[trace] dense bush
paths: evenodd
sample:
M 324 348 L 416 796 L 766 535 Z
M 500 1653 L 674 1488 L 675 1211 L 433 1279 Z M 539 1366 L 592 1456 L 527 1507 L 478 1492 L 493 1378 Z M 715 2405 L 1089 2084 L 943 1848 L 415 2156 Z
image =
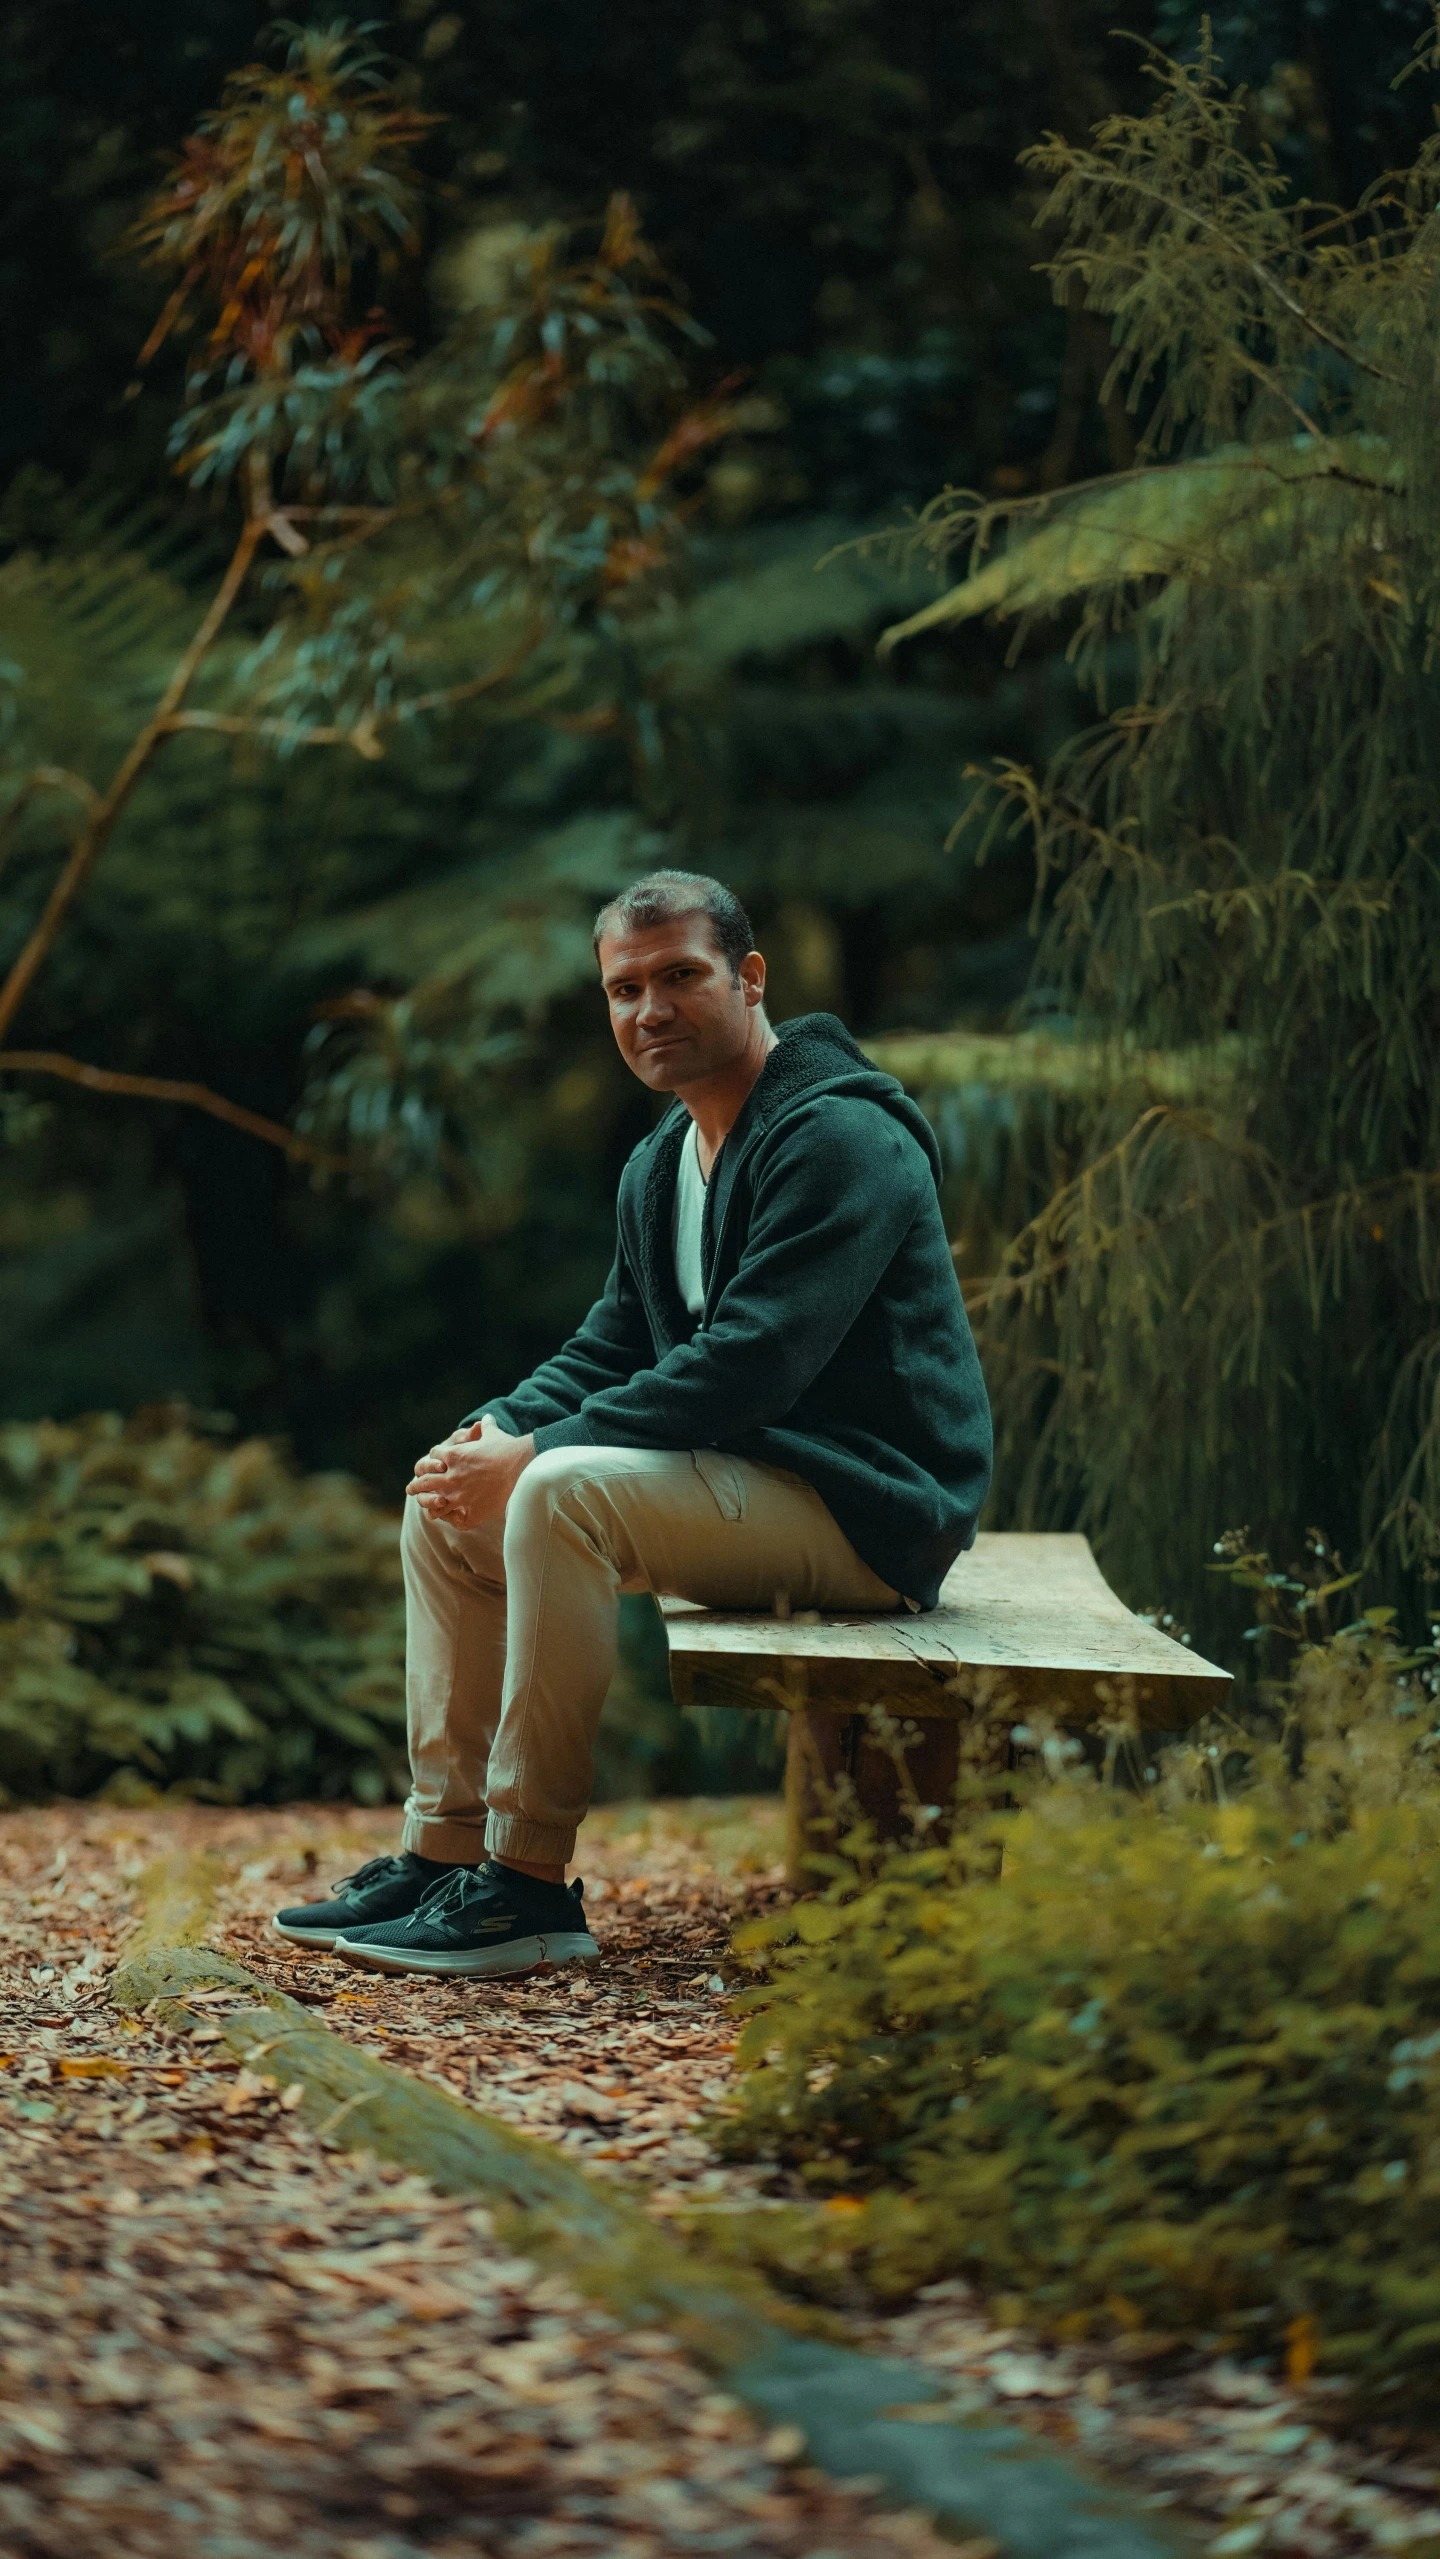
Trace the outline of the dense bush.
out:
M 219 1800 L 349 1794 L 374 1802 L 395 1791 L 404 1773 L 403 1604 L 395 1523 L 344 1475 L 302 1476 L 272 1442 L 226 1443 L 171 1406 L 134 1415 L 0 1426 L 0 1801 L 162 1784 Z
M 1440 1799 L 1430 1678 L 1373 1620 L 1304 1654 L 1272 1730 L 1205 1738 L 1139 1794 L 1099 1785 L 1051 1742 L 1051 1770 L 1019 1808 L 983 1815 L 948 1846 L 834 1864 L 824 1893 L 742 1937 L 769 1976 L 743 1996 L 745 2074 L 722 2130 L 731 2151 L 786 2159 L 829 2201 L 755 2214 L 744 2241 L 811 2289 L 867 2284 L 890 2295 L 945 2274 L 970 2273 L 1063 2335 L 1128 2326 L 1275 2349 L 1399 2394 L 1433 2387 L 1440 2360 Z

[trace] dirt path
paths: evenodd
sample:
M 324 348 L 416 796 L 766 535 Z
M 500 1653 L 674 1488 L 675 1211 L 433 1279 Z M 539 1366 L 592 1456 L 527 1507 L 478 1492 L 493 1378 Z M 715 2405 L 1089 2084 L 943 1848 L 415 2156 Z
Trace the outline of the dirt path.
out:
M 214 1941 L 312 2006 L 331 2028 L 642 2191 L 650 2207 L 761 2197 L 779 2181 L 714 2161 L 697 2120 L 726 2083 L 730 2036 L 721 1975 L 734 1918 L 780 1893 L 776 1807 L 629 1807 L 594 1816 L 585 1836 L 587 1897 L 607 1960 L 594 1976 L 555 1975 L 501 1989 L 367 1976 L 288 1947 L 267 1930 L 268 1913 L 393 1843 L 393 1817 L 332 1808 L 263 1813 L 75 1808 L 0 1817 L 0 2240 L 0 2547 L 6 2558 L 203 2559 L 445 2559 L 466 2552 L 636 2559 L 701 2550 L 758 2559 L 885 2559 L 957 2548 L 798 2465 L 793 2435 L 765 2437 L 661 2335 L 629 2332 L 505 2248 L 485 2215 L 307 2132 L 266 2074 L 238 2069 L 216 2041 L 119 2017 L 102 1993 L 141 1868 L 162 1849 L 212 1847 L 231 1875 Z M 1049 2347 L 1003 2326 L 959 2284 L 937 2287 L 900 2317 L 856 2323 L 857 2340 L 950 2377 L 954 2411 L 1019 2418 L 1198 2523 L 1218 2557 L 1276 2550 L 1336 2559 L 1373 2551 L 1440 2549 L 1440 2464 L 1435 2443 L 1396 2431 L 1344 2437 L 1326 2425 L 1326 2395 L 1138 2340 L 1141 2350 Z

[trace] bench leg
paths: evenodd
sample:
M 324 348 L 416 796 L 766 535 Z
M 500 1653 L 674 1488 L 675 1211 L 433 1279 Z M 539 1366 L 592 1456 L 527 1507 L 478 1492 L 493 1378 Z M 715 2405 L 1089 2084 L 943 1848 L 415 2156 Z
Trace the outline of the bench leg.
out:
M 892 1758 L 871 1736 L 864 1717 L 798 1707 L 789 1710 L 785 1780 L 787 1879 L 797 1889 L 813 1888 L 818 1879 L 807 1861 L 814 1853 L 831 1850 L 854 1812 L 867 1818 L 879 1839 L 901 1841 L 913 1836 L 905 1809 L 906 1799 Z M 910 1780 L 923 1803 L 949 1807 L 958 1775 L 961 1728 L 955 1721 L 926 1720 L 908 1741 L 905 1754 Z
M 836 1828 L 834 1792 L 849 1776 L 860 1718 L 793 1707 L 788 1714 L 785 1779 L 787 1881 L 799 1891 L 818 1881 L 806 1862 L 812 1853 L 833 1847 Z

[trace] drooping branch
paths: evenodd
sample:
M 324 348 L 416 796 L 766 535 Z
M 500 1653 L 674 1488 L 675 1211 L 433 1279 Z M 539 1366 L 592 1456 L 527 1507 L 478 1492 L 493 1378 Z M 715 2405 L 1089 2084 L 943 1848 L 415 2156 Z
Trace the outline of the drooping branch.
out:
M 95 1066 L 56 1052 L 0 1050 L 0 1072 L 50 1075 L 86 1089 L 196 1108 L 284 1151 L 291 1158 L 308 1162 L 325 1171 L 343 1172 L 349 1169 L 348 1160 L 316 1146 L 282 1123 L 252 1111 L 195 1082 L 136 1075 Z
M 1143 198 L 1218 240 L 1258 282 L 1266 294 L 1277 300 L 1305 331 L 1368 377 L 1400 389 L 1409 388 L 1404 378 L 1378 366 L 1336 337 L 1291 293 L 1279 277 L 1249 250 L 1237 250 L 1234 238 L 1222 222 L 1128 172 L 1105 169 L 1104 182 Z
M 74 797 L 92 811 L 99 806 L 99 794 L 85 777 L 62 767 L 45 765 L 34 768 L 25 778 L 15 796 L 0 818 L 0 869 L 4 866 L 15 841 L 15 832 L 21 818 L 33 800 L 45 791 L 55 791 Z

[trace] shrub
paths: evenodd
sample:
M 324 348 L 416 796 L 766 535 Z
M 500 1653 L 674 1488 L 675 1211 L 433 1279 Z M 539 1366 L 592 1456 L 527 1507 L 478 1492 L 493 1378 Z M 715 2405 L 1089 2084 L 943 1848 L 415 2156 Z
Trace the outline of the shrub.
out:
M 819 2290 L 862 2279 L 883 2296 L 953 2272 L 971 2274 L 1062 2335 L 1135 2325 L 1289 2353 L 1396 2393 L 1431 2388 L 1440 2364 L 1440 1822 L 1429 1674 L 1373 1620 L 1304 1653 L 1273 1736 L 1237 1728 L 1201 1737 L 1138 1795 L 1099 1784 L 1051 1742 L 1052 1771 L 1017 1809 L 986 1813 L 948 1845 L 873 1857 L 857 1834 L 819 1896 L 742 1934 L 770 1977 L 743 1995 L 745 2074 L 720 2128 L 731 2153 L 778 2155 L 830 2202 L 754 2214 L 742 2237 L 778 2272 Z
M 0 1426 L 0 1800 L 166 1785 L 216 1800 L 350 1794 L 377 1803 L 404 1777 L 403 1604 L 395 1523 L 344 1475 L 301 1475 L 276 1445 L 256 1438 L 231 1446 L 173 1406 L 121 1417 Z

